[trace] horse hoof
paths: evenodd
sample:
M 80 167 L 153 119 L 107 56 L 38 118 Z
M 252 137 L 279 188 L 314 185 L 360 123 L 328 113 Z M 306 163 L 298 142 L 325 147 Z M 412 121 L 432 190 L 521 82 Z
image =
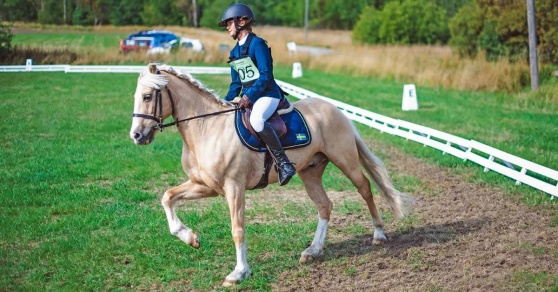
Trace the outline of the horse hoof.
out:
M 199 237 L 196 233 L 192 233 L 192 235 L 190 236 L 192 236 L 190 245 L 194 248 L 199 249 L 200 245 Z
M 372 242 L 373 245 L 382 245 L 387 242 L 387 238 L 384 236 L 382 237 L 375 237 Z
M 224 287 L 231 287 L 239 283 L 239 281 L 227 280 L 225 280 L 222 285 Z
M 299 263 L 303 264 L 307 264 L 312 262 L 316 259 L 312 256 L 307 254 L 302 254 L 299 260 Z
M 247 267 L 245 269 L 241 270 L 235 270 L 225 278 L 225 280 L 222 285 L 224 287 L 230 287 L 240 283 L 242 281 L 250 277 L 252 273 L 251 269 Z

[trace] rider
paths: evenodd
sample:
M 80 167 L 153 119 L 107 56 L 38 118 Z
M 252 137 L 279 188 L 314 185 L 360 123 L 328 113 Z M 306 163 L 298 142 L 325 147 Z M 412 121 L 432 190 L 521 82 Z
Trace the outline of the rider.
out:
M 271 50 L 268 46 L 267 42 L 252 32 L 252 25 L 255 21 L 253 12 L 247 5 L 239 3 L 229 6 L 224 12 L 219 27 L 226 27 L 230 35 L 237 43 L 230 53 L 229 59 L 232 81 L 225 100 L 231 101 L 240 96 L 239 107 L 243 109 L 252 107 L 252 112 L 250 118 L 250 124 L 267 146 L 276 163 L 280 185 L 285 185 L 296 173 L 294 166 L 288 159 L 277 135 L 271 126 L 267 121 L 276 110 L 281 100 L 285 98 L 281 90 L 275 81 L 273 74 L 273 68 Z

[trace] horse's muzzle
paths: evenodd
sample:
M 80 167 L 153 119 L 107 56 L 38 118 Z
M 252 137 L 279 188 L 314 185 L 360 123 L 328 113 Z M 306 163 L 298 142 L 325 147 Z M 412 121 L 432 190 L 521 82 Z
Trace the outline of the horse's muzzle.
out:
M 140 130 L 136 131 L 131 134 L 131 137 L 136 145 L 147 145 L 151 143 L 153 141 L 154 137 L 154 130 L 150 130 L 147 134 L 143 134 Z

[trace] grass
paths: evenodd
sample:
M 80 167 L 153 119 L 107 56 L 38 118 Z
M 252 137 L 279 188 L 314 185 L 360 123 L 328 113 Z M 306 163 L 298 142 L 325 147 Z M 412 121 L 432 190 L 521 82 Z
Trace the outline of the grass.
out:
M 53 48 L 62 47 L 74 50 L 80 50 L 84 48 L 95 48 L 99 50 L 118 52 L 119 48 L 118 46 L 121 39 L 125 38 L 127 36 L 125 33 L 111 32 L 104 33 L 94 32 L 82 32 L 54 32 L 28 33 L 16 34 L 14 41 L 14 45 L 27 46 L 41 46 L 45 48 Z

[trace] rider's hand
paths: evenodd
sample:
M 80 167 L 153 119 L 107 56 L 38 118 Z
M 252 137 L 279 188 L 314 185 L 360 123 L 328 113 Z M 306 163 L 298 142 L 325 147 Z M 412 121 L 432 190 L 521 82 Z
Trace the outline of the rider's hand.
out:
M 250 108 L 252 104 L 250 99 L 245 95 L 243 95 L 243 96 L 239 102 L 239 105 L 240 109 L 245 109 Z

